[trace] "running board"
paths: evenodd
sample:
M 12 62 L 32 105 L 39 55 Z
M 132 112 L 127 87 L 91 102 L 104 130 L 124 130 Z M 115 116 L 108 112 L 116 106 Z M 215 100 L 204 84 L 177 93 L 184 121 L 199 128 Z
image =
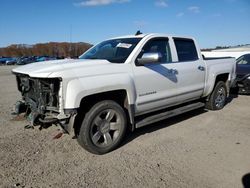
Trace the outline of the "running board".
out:
M 168 111 L 153 115 L 145 118 L 137 122 L 135 126 L 137 128 L 139 128 L 147 125 L 150 124 L 166 119 L 180 114 L 200 108 L 205 106 L 205 104 L 201 102 L 196 102 L 198 103 L 187 104 L 189 105 L 184 106 Z

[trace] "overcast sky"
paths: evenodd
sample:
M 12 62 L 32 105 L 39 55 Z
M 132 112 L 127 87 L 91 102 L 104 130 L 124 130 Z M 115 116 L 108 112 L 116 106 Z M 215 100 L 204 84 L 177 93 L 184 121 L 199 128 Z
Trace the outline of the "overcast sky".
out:
M 30 44 L 53 41 L 58 42 L 64 41 L 81 42 L 88 42 L 94 44 L 108 38 L 122 35 L 133 34 L 139 29 L 144 33 L 166 33 L 191 36 L 195 37 L 202 48 L 213 47 L 220 45 L 233 45 L 250 43 L 250 0 L 0 0 L 0 48 L 12 44 Z

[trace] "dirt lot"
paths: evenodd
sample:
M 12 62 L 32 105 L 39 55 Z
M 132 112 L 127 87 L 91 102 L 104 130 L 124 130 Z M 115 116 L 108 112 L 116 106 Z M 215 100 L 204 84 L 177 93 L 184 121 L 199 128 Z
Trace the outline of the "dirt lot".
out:
M 25 130 L 26 121 L 13 121 L 10 113 L 13 105 L 20 96 L 16 88 L 15 78 L 10 72 L 13 67 L 1 66 L 0 71 L 0 152 L 0 187 L 214 187 L 243 187 L 242 177 L 250 172 L 250 96 L 236 96 L 232 98 L 223 110 L 217 112 L 198 110 L 152 125 L 137 130 L 132 134 L 128 134 L 122 146 L 111 153 L 101 156 L 93 155 L 83 150 L 71 136 L 65 135 L 61 139 L 53 140 L 58 131 L 57 126 L 44 130 L 33 129 Z

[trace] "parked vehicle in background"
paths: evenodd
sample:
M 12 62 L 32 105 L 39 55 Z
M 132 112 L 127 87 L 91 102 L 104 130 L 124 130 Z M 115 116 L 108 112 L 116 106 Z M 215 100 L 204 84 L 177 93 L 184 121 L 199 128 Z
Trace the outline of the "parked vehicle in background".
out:
M 6 58 L 5 57 L 1 57 L 0 60 L 0 65 L 4 65 L 6 62 Z
M 0 65 L 16 65 L 14 64 L 21 65 L 25 65 L 30 63 L 46 61 L 52 60 L 56 60 L 57 59 L 56 57 L 42 56 L 24 56 L 19 58 L 9 57 L 1 57 L 0 60 Z
M 203 51 L 201 52 L 206 58 L 213 57 L 233 57 L 237 59 L 242 56 L 246 54 L 250 54 L 250 51 Z
M 52 60 L 56 60 L 58 58 L 46 56 L 41 56 L 37 58 L 36 61 L 39 62 Z
M 196 42 L 193 38 L 180 36 L 172 36 L 161 34 L 140 34 L 110 39 L 94 46 L 77 59 L 58 60 L 32 64 L 16 68 L 12 70 L 16 76 L 18 89 L 22 94 L 22 101 L 17 102 L 16 113 L 25 112 L 32 125 L 39 125 L 42 129 L 54 124 L 60 125 L 66 133 L 75 134 L 80 145 L 91 153 L 103 154 L 115 149 L 121 143 L 127 128 L 133 130 L 176 115 L 192 110 L 204 107 L 211 110 L 219 110 L 224 107 L 229 89 L 235 78 L 236 63 L 234 58 L 225 58 L 204 60 L 201 54 Z
M 250 94 L 250 53 L 248 54 L 246 54 L 238 58 L 236 64 L 237 62 L 236 70 L 237 76 L 236 80 L 238 92 L 241 94 Z
M 31 56 L 33 57 L 22 57 L 18 59 L 16 64 L 19 65 L 25 65 L 31 63 L 36 62 L 36 60 L 35 56 Z
M 6 65 L 6 61 L 12 60 L 12 58 L 10 57 L 4 57 L 0 58 L 0 65 Z
M 16 64 L 18 59 L 16 58 L 9 58 L 11 59 L 7 60 L 5 64 L 8 65 L 15 65 Z

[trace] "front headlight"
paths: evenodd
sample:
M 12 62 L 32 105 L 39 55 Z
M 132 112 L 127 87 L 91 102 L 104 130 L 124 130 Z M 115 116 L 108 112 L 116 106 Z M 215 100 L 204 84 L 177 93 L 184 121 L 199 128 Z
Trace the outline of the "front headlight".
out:
M 250 80 L 250 76 L 248 76 L 247 79 Z

